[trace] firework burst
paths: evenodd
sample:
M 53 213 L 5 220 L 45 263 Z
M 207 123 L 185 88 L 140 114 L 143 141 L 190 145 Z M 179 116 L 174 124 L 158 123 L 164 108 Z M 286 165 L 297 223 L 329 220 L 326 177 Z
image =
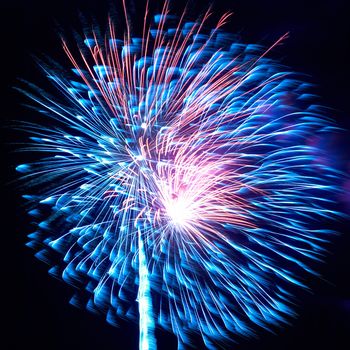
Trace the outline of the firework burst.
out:
M 336 183 L 339 173 L 327 163 L 327 152 L 309 141 L 315 136 L 325 137 L 335 128 L 317 106 L 310 104 L 309 84 L 266 56 L 284 37 L 267 50 L 258 45 L 243 45 L 221 29 L 230 15 L 224 14 L 212 31 L 205 29 L 210 10 L 197 22 L 186 22 L 184 13 L 179 19 L 169 14 L 167 1 L 161 13 L 155 16 L 149 28 L 147 10 L 142 38 L 134 37 L 128 24 L 123 38 L 118 38 L 111 20 L 107 36 L 103 40 L 94 32 L 86 37 L 76 56 L 64 41 L 63 47 L 71 63 L 76 78 L 42 67 L 62 96 L 54 98 L 44 93 L 25 93 L 39 104 L 52 123 L 50 127 L 25 124 L 33 142 L 28 149 L 44 155 L 39 161 L 17 167 L 32 184 L 39 185 L 34 194 L 26 196 L 33 204 L 30 214 L 37 218 L 36 231 L 31 234 L 28 245 L 38 250 L 37 258 L 56 263 L 49 271 L 92 295 L 86 308 L 105 314 L 108 322 L 115 324 L 120 317 L 138 321 L 140 325 L 140 349 L 155 349 L 154 327 L 158 325 L 174 333 L 178 339 L 179 349 L 189 344 L 191 332 L 199 332 L 206 346 L 211 349 L 238 336 L 252 336 L 258 327 L 269 329 L 287 322 L 293 314 L 293 288 L 305 286 L 305 274 L 315 274 L 314 263 L 321 260 L 325 251 L 324 245 L 334 233 L 322 227 L 320 219 L 333 217 L 332 196 L 338 189 Z M 79 304 L 75 296 L 71 303 Z

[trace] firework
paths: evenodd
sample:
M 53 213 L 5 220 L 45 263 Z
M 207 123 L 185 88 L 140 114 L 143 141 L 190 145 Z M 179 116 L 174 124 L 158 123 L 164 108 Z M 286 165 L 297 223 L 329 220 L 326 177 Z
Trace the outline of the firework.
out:
M 140 329 L 140 349 L 156 349 L 154 327 L 158 325 L 176 334 L 180 349 L 191 343 L 191 332 L 199 332 L 207 348 L 214 349 L 221 344 L 241 336 L 251 337 L 258 328 L 270 329 L 288 322 L 293 315 L 294 287 L 305 287 L 306 276 L 317 273 L 313 266 L 324 257 L 326 243 L 334 233 L 322 227 L 320 219 L 333 218 L 337 213 L 332 208 L 332 196 L 338 189 L 336 181 L 340 174 L 327 162 L 328 154 L 313 141 L 314 137 L 324 138 L 336 128 L 320 112 L 320 108 L 310 103 L 309 83 L 268 57 L 268 52 L 282 41 L 284 36 L 268 49 L 255 45 L 244 45 L 221 29 L 230 16 L 225 13 L 214 29 L 209 32 L 205 24 L 210 15 L 210 10 L 195 22 L 186 22 L 184 14 L 178 18 L 170 15 L 167 1 L 162 11 L 151 22 L 146 11 L 142 38 L 132 36 L 129 23 L 123 38 L 118 37 L 111 20 L 107 36 L 102 39 L 94 32 L 86 38 L 75 55 L 64 41 L 63 47 L 72 65 L 73 78 L 65 72 L 42 67 L 61 94 L 55 98 L 43 92 L 24 92 L 40 105 L 40 109 L 51 121 L 50 127 L 24 124 L 32 135 L 29 149 L 43 155 L 37 162 L 19 165 L 18 169 L 33 187 L 34 194 L 25 196 L 33 204 L 30 212 L 36 219 L 36 231 L 31 234 L 28 245 L 38 250 L 36 257 L 52 264 L 51 273 L 82 289 L 91 297 L 87 303 L 87 309 L 105 314 L 108 322 L 115 324 L 120 317 L 138 321 Z M 71 303 L 79 304 L 79 298 L 74 296 Z

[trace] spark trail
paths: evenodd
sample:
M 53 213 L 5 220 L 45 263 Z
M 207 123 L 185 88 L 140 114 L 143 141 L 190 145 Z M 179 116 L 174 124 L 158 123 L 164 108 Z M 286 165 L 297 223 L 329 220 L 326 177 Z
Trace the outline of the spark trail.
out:
M 30 151 L 40 155 L 37 161 L 17 166 L 33 193 L 25 196 L 31 203 L 29 214 L 33 216 L 36 227 L 27 245 L 37 250 L 36 256 L 53 265 L 49 272 L 84 291 L 72 298 L 72 304 L 81 305 L 85 297 L 88 310 L 105 315 L 108 322 L 115 325 L 120 317 L 140 322 L 140 350 L 155 349 L 154 327 L 158 325 L 177 335 L 179 350 L 191 345 L 191 334 L 198 332 L 207 348 L 214 349 L 240 337 L 252 337 L 259 328 L 271 330 L 286 323 L 294 316 L 294 290 L 307 287 L 307 276 L 317 275 L 317 266 L 326 252 L 326 244 L 335 234 L 322 223 L 339 215 L 333 208 L 341 173 L 331 165 L 329 151 L 322 148 L 322 141 L 337 129 L 313 101 L 308 82 L 267 56 L 285 37 L 266 50 L 261 45 L 243 44 L 222 29 L 230 14 L 224 14 L 213 30 L 206 27 L 210 11 L 194 22 L 185 21 L 185 13 L 179 18 L 170 15 L 167 1 L 163 10 L 151 20 L 146 12 L 142 37 L 133 36 L 128 20 L 123 39 L 117 36 L 115 27 L 110 19 L 108 32 L 103 39 L 95 32 L 89 33 L 76 53 L 63 41 L 63 48 L 72 65 L 72 74 L 43 66 L 44 71 L 60 93 L 55 97 L 36 89 L 23 91 L 40 106 L 40 110 L 50 122 L 42 125 L 23 123 L 23 128 L 31 134 Z

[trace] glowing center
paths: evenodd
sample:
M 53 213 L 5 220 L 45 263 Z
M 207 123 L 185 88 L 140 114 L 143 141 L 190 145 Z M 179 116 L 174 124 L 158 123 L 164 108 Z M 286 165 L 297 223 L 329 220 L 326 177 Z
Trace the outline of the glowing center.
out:
M 182 225 L 189 219 L 190 215 L 190 211 L 189 204 L 187 201 L 182 198 L 177 198 L 173 200 L 168 204 L 167 208 L 167 212 L 173 223 L 177 225 Z

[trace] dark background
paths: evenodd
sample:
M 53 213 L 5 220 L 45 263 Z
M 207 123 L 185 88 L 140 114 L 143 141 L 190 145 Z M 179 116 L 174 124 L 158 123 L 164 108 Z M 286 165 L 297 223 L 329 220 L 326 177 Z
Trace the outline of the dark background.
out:
M 120 328 L 112 328 L 103 319 L 68 305 L 72 290 L 62 282 L 47 275 L 47 266 L 33 257 L 33 252 L 25 247 L 26 235 L 30 233 L 29 222 L 25 215 L 17 185 L 11 183 L 16 177 L 14 169 L 20 162 L 22 155 L 14 153 L 17 133 L 6 127 L 1 129 L 5 157 L 1 171 L 5 186 L 1 195 L 2 218 L 0 229 L 2 258 L 2 306 L 6 313 L 0 312 L 6 328 L 7 340 L 2 339 L 1 349 L 17 349 L 28 348 L 60 350 L 81 349 L 137 349 L 138 339 L 137 325 L 122 322 Z M 344 128 L 350 129 L 349 87 L 350 59 L 349 55 L 350 31 L 350 14 L 346 9 L 346 1 L 317 1 L 313 0 L 275 1 L 230 0 L 213 2 L 213 9 L 218 14 L 230 9 L 235 13 L 226 27 L 228 32 L 240 33 L 245 42 L 271 44 L 287 31 L 291 36 L 277 52 L 283 55 L 283 62 L 301 72 L 308 73 L 317 85 L 316 91 L 322 98 L 322 104 L 334 108 L 332 117 Z M 47 54 L 63 64 L 67 63 L 61 49 L 58 32 L 80 30 L 81 22 L 78 18 L 80 12 L 86 14 L 86 24 L 92 18 L 99 23 L 104 24 L 112 1 L 96 0 L 16 0 L 8 1 L 2 0 L 0 5 L 1 21 L 1 34 L 0 45 L 2 62 L 1 79 L 3 87 L 0 117 L 3 125 L 12 120 L 31 120 L 36 114 L 21 105 L 26 99 L 12 88 L 20 85 L 18 78 L 23 78 L 32 81 L 45 88 L 47 82 L 36 67 L 32 55 Z M 279 330 L 276 335 L 261 333 L 260 339 L 242 342 L 234 348 L 242 350 L 319 349 L 348 349 L 350 345 L 349 231 L 349 223 L 344 220 L 335 224 L 338 231 L 342 233 L 334 242 L 326 264 L 320 267 L 324 280 L 311 281 L 313 292 L 304 297 L 298 309 L 299 316 L 290 327 Z M 172 335 L 157 330 L 159 349 L 176 350 L 176 341 Z M 129 7 L 135 23 L 142 23 L 144 1 L 140 0 Z M 189 1 L 190 14 L 195 17 L 206 8 L 210 1 Z M 349 134 L 344 134 L 337 156 L 343 159 L 349 158 Z M 175 12 L 183 8 L 185 1 L 175 0 L 172 6 Z M 341 210 L 347 205 L 340 201 Z M 120 7 L 114 5 L 116 13 Z

